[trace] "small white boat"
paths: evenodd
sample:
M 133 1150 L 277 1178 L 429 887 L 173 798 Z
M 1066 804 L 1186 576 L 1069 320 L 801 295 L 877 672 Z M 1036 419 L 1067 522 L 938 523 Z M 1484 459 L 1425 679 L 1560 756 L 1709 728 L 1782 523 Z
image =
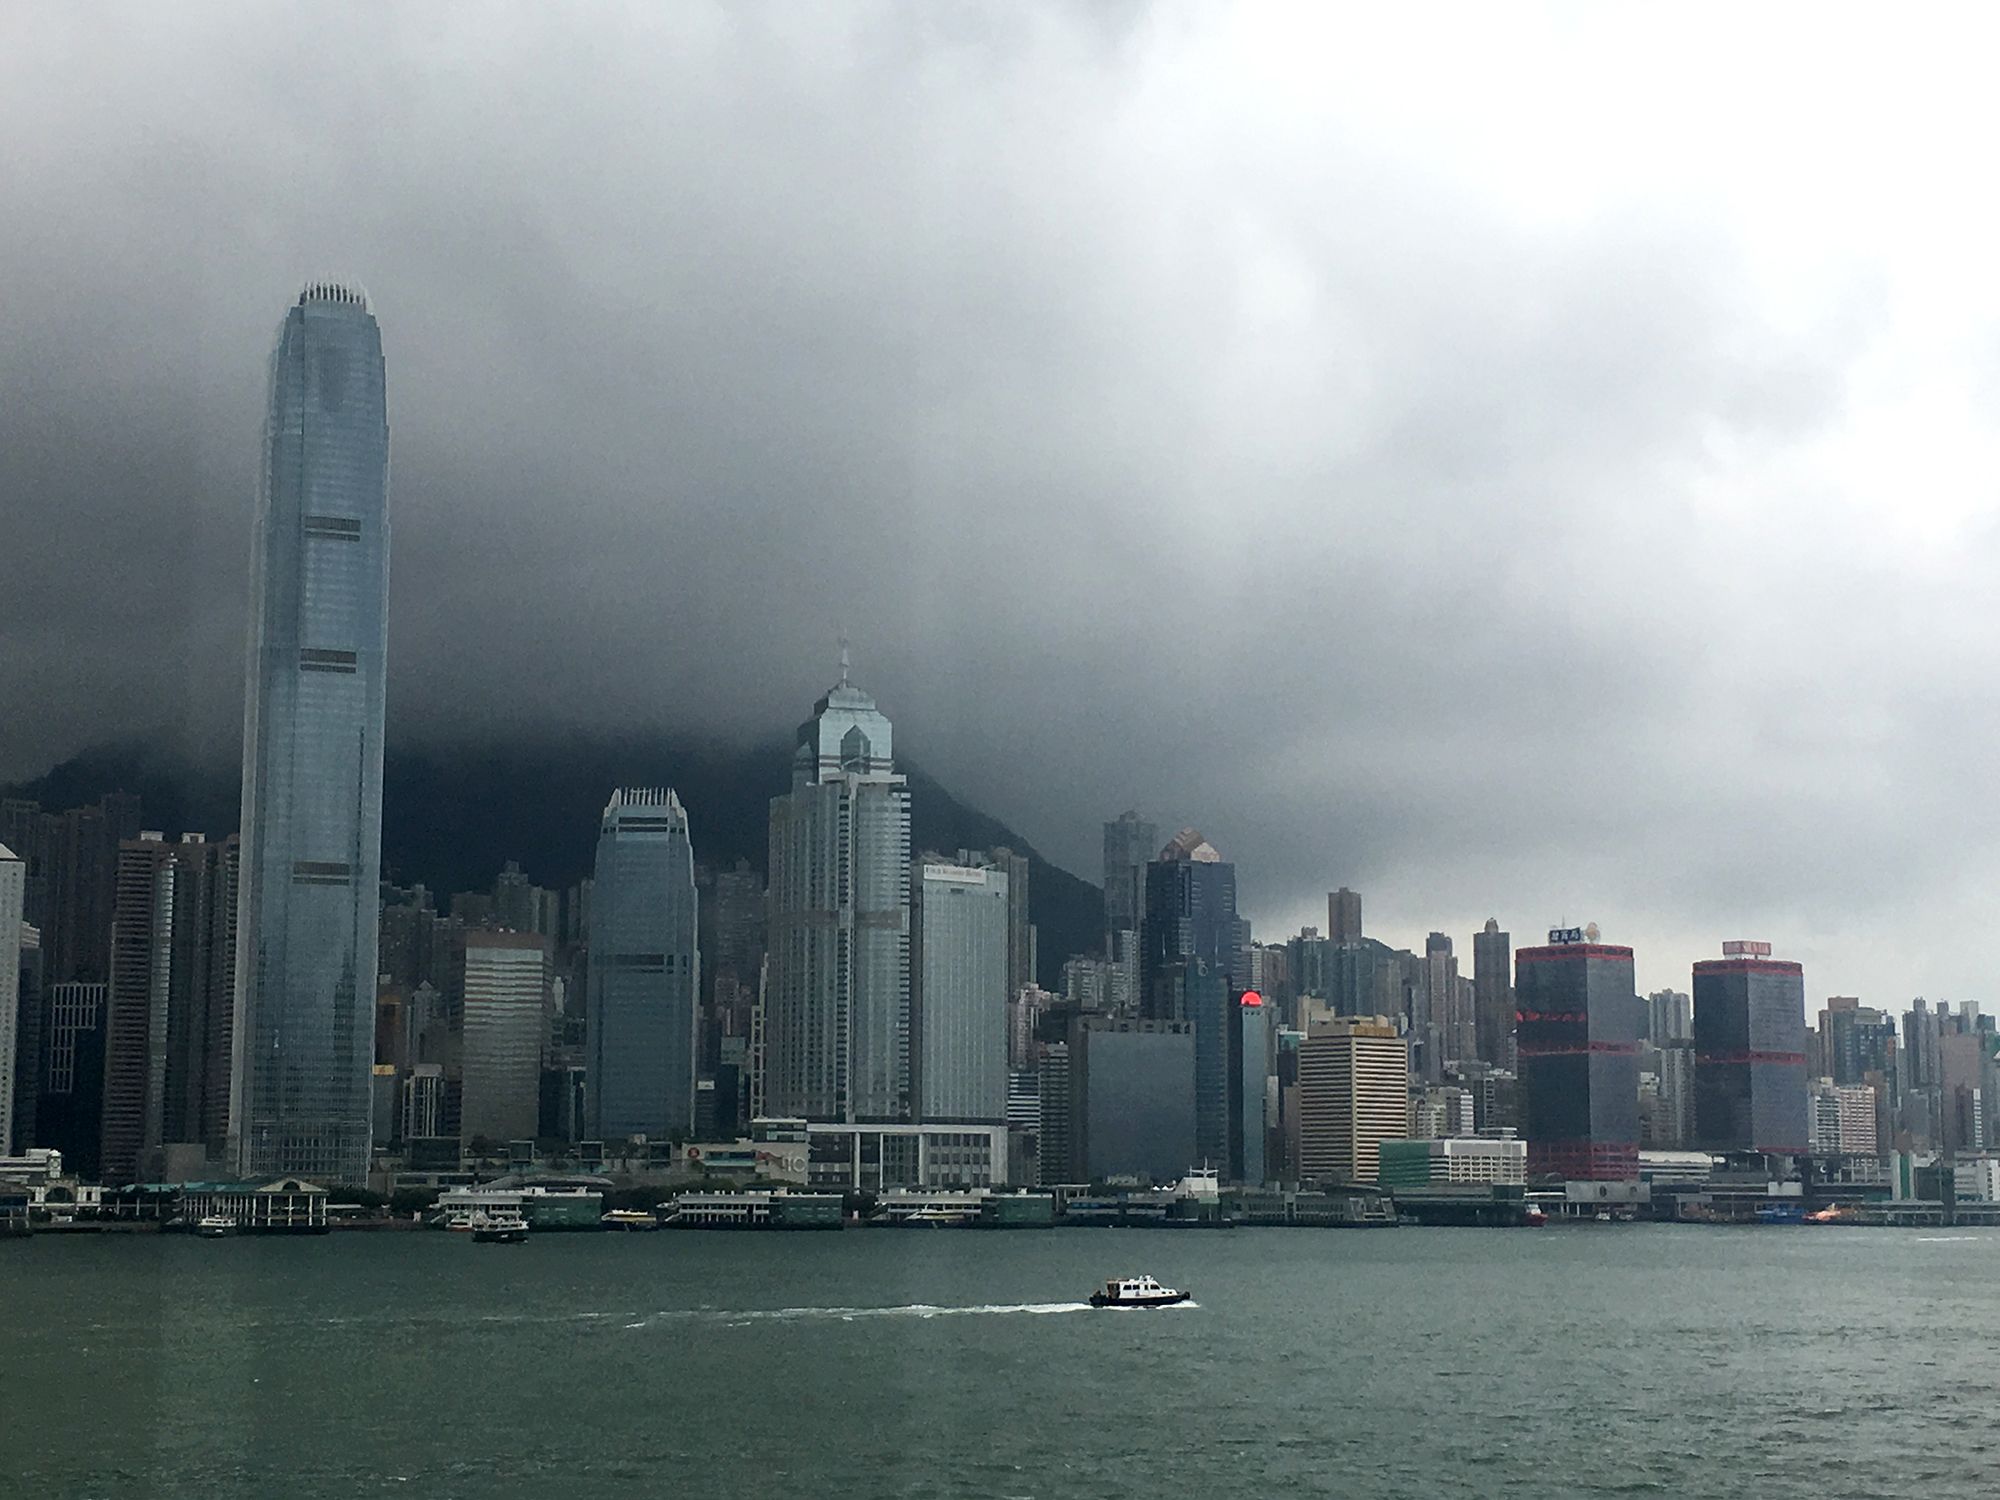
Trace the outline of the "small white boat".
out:
M 195 1226 L 196 1236 L 211 1238 L 231 1236 L 238 1232 L 238 1224 L 234 1217 L 226 1215 L 208 1215 L 199 1219 Z
M 1120 1307 L 1165 1307 L 1188 1301 L 1192 1293 L 1165 1287 L 1150 1275 L 1108 1281 L 1102 1290 L 1093 1292 L 1088 1300 L 1094 1308 Z

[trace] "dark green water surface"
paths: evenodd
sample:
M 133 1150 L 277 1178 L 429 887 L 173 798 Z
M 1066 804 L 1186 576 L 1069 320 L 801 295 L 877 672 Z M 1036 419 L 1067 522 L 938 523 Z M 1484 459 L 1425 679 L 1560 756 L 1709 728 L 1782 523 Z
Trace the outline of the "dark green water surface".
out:
M 2000 1232 L 1588 1225 L 1535 1231 L 950 1231 L 539 1236 L 525 1247 L 477 1246 L 441 1233 L 344 1234 L 315 1239 L 41 1238 L 0 1244 L 0 1495 L 65 1497 L 270 1496 L 1069 1496 L 1463 1495 L 1924 1496 L 2000 1494 Z M 1196 1292 L 1197 1305 L 1172 1311 L 1095 1313 L 1077 1305 L 1095 1282 L 1144 1270 Z

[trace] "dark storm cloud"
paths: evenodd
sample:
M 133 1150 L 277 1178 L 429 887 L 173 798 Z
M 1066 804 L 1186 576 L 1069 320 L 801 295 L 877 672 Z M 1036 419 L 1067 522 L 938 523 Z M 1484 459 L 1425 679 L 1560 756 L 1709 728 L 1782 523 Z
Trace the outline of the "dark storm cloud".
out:
M 790 725 L 829 676 L 840 630 L 911 754 L 1069 864 L 1094 876 L 1096 822 L 1135 802 L 1167 828 L 1197 822 L 1235 859 L 1261 935 L 1310 919 L 1329 884 L 1367 889 L 1373 925 L 1402 941 L 1499 913 L 1522 936 L 1566 916 L 1654 945 L 1656 983 L 1741 926 L 1846 968 L 1829 983 L 1966 984 L 1981 970 L 1867 957 L 1890 920 L 1987 890 L 1996 801 L 1968 744 L 1992 728 L 1993 700 L 1897 649 L 1950 628 L 1963 599 L 1884 610 L 1904 582 L 1809 475 L 1750 492 L 1730 484 L 1845 421 L 1849 370 L 1880 324 L 1867 284 L 1806 323 L 1770 321 L 1727 227 L 1643 197 L 1575 224 L 1532 223 L 1322 111 L 1298 132 L 1205 36 L 1215 12 L 914 6 L 810 12 L 800 8 L 17 11 L 4 25 L 0 512 L 0 773 L 24 774 L 108 734 L 161 726 L 226 755 L 237 731 L 248 526 L 267 347 L 283 307 L 308 275 L 365 282 L 384 326 L 393 437 L 392 736 L 443 743 L 526 726 L 655 724 L 747 735 Z

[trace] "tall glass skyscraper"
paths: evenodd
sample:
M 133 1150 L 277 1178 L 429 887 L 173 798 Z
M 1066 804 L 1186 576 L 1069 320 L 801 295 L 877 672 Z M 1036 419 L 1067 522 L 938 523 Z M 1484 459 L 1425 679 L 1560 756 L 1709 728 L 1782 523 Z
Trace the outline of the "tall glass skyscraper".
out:
M 378 327 L 363 293 L 336 284 L 308 285 L 284 318 L 273 359 L 254 553 L 244 741 L 241 864 L 231 1124 L 238 1171 L 249 1176 L 292 1175 L 349 1185 L 365 1182 L 370 1155 L 373 1018 L 376 973 L 389 538 L 388 455 L 384 368 Z
M 616 790 L 604 812 L 593 874 L 588 963 L 587 1116 L 592 1134 L 601 1139 L 642 1134 L 654 1137 L 693 1127 L 696 1005 L 700 982 L 697 898 L 687 817 L 675 793 L 668 789 Z
M 848 683 L 845 672 L 799 729 L 791 792 L 771 801 L 769 831 L 769 927 L 766 1106 L 770 1114 L 840 1122 L 908 1120 L 912 1113 L 910 1050 L 910 807 L 906 778 L 893 773 L 891 726 L 869 695 Z

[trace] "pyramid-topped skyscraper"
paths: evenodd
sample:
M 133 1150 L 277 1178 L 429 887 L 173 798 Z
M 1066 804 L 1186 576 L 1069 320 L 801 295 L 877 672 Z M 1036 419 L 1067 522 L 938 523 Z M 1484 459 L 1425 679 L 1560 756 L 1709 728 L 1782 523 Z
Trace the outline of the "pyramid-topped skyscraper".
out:
M 891 724 L 868 694 L 849 682 L 844 664 L 841 681 L 819 700 L 798 733 L 791 792 L 771 802 L 769 837 L 769 957 L 767 1003 L 767 1112 L 819 1121 L 888 1122 L 910 1119 L 910 807 L 906 779 L 893 771 Z

